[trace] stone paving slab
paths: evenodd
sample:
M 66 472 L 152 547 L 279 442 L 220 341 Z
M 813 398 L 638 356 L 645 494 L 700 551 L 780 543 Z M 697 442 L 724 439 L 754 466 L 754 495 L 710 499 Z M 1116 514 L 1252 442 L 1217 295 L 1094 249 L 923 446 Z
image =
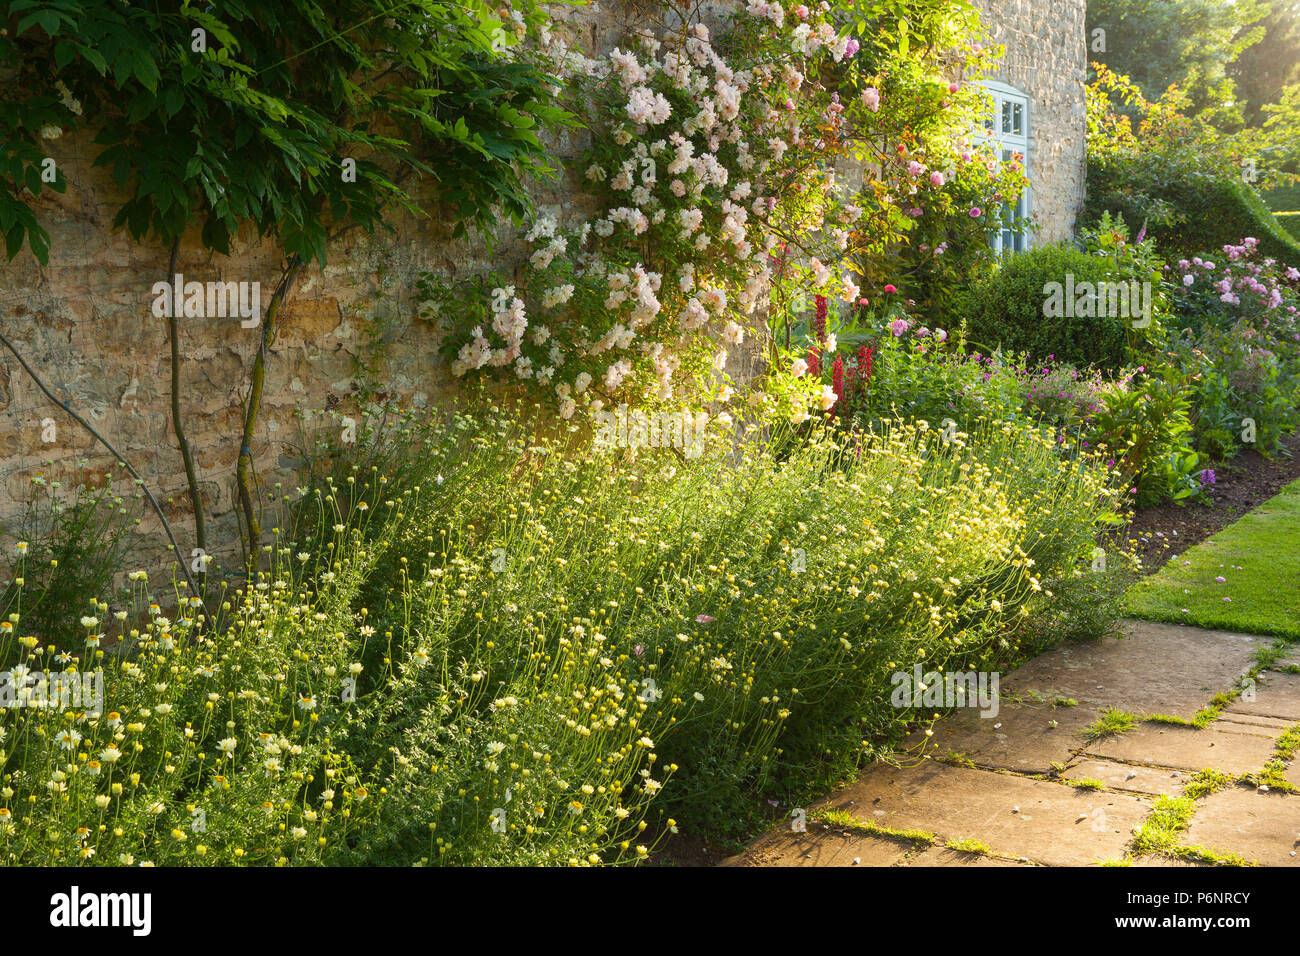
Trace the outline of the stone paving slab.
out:
M 1050 700 L 1059 694 L 1094 708 L 1114 707 L 1139 714 L 1165 713 L 1190 718 L 1217 694 L 1231 689 L 1255 664 L 1254 651 L 1273 643 L 1267 638 L 1142 621 L 1127 621 L 1122 639 L 1110 638 L 1092 642 L 1063 644 L 1028 662 L 1000 681 L 1001 694 L 1022 696 L 1034 690 Z
M 1275 717 L 1295 722 L 1300 721 L 1300 675 L 1283 672 L 1264 671 L 1256 679 L 1255 700 L 1250 702 L 1238 698 L 1226 709 L 1226 713 Z
M 1257 678 L 1253 702 L 1238 700 L 1205 729 L 1146 721 L 1127 733 L 1088 743 L 1082 734 L 1104 708 L 1113 707 L 1140 715 L 1171 714 L 1189 719 L 1254 667 L 1256 649 L 1272 645 L 1273 639 L 1174 625 L 1129 621 L 1123 638 L 1061 645 L 1002 678 L 1000 714 L 984 719 L 976 708 L 962 708 L 935 723 L 932 735 L 913 734 L 907 745 L 935 758 L 956 753 L 976 764 L 975 768 L 926 759 L 902 769 L 878 763 L 867 768 L 856 782 L 817 804 L 890 829 L 933 832 L 941 844 L 928 846 L 810 822 L 806 834 L 790 834 L 787 823 L 723 865 L 839 866 L 964 866 L 1085 865 L 1125 859 L 1135 829 L 1148 819 L 1154 795 L 1181 793 L 1197 770 L 1212 769 L 1233 775 L 1259 771 L 1274 754 L 1276 739 L 1300 721 L 1300 674 L 1266 672 Z M 1236 786 L 1199 801 L 1185 841 L 1271 865 L 1298 865 L 1300 849 L 1300 794 L 1267 793 Z M 992 857 L 949 850 L 943 841 L 976 840 L 991 848 Z M 1196 863 L 1150 856 L 1130 861 L 1136 866 L 1188 866 Z M 1086 778 L 1100 780 L 1108 790 L 1096 791 L 1067 785 Z M 1286 769 L 1287 780 L 1300 789 L 1300 757 Z M 1062 781 L 1033 778 L 1051 772 L 1053 763 L 1066 765 Z M 1078 706 L 1052 706 L 1057 697 L 1072 698 Z
M 779 830 L 770 832 L 743 853 L 722 862 L 720 866 L 831 867 L 865 866 L 870 867 L 890 866 L 901 861 L 911 848 L 906 843 L 877 836 L 809 822 L 805 834 Z
M 826 805 L 894 830 L 921 829 L 947 840 L 978 839 L 999 854 L 1051 865 L 1084 865 L 1121 856 L 1134 830 L 1148 814 L 1147 804 L 1131 795 L 1084 791 L 1057 783 L 1035 780 L 1015 775 L 926 762 L 916 767 L 900 769 L 878 764 L 868 768 L 858 781 L 832 795 Z
M 1070 767 L 1063 777 L 1068 780 L 1094 779 L 1104 783 L 1108 788 L 1113 789 L 1155 795 L 1181 794 L 1189 780 L 1189 775 L 1185 772 L 1134 765 L 1089 757 L 1085 757 Z
M 1085 740 L 1078 734 L 1098 719 L 1095 711 L 1078 707 L 1054 707 L 1044 704 L 1022 704 L 1004 703 L 996 718 L 983 718 L 976 709 L 960 709 L 937 722 L 923 752 L 942 758 L 952 752 L 968 758 L 981 767 L 1029 773 L 1047 773 L 1054 762 L 1065 763 L 1085 746 Z M 907 740 L 908 749 L 918 747 L 925 738 L 923 732 L 918 732 Z
M 1161 857 L 1156 855 L 1150 855 L 1132 859 L 1131 862 L 1134 867 L 1180 867 L 1200 867 L 1212 865 L 1186 859 Z
M 939 846 L 932 846 L 919 853 L 909 855 L 899 865 L 909 867 L 1025 867 L 1033 865 L 1023 861 L 966 853 Z
M 1123 734 L 1102 739 L 1088 746 L 1087 754 L 1134 763 L 1192 771 L 1211 769 L 1235 775 L 1260 770 L 1274 753 L 1274 740 L 1270 736 L 1247 733 L 1227 733 L 1214 729 L 1198 729 L 1165 724 L 1145 723 Z
M 1211 728 L 1226 732 L 1241 732 L 1262 734 L 1276 738 L 1281 736 L 1294 722 L 1285 719 L 1224 711 L 1212 724 Z
M 1199 803 L 1184 842 L 1224 853 L 1235 853 L 1266 866 L 1300 866 L 1300 812 L 1300 795 L 1269 793 L 1243 787 L 1237 787 L 1212 794 Z

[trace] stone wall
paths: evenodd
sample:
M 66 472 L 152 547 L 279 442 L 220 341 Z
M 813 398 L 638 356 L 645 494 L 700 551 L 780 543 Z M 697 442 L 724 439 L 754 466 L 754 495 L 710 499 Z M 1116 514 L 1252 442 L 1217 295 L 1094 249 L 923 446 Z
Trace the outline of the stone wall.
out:
M 92 169 L 89 133 L 52 140 L 50 150 L 70 184 L 63 196 L 44 195 L 35 211 L 51 236 L 50 263 L 42 268 L 27 251 L 0 267 L 0 327 L 54 391 L 88 419 L 129 459 L 162 501 L 186 555 L 193 544 L 193 522 L 169 412 L 171 367 L 166 320 L 151 315 L 152 285 L 167 277 L 167 249 L 137 246 L 110 227 L 117 196 L 106 171 Z M 444 407 L 456 391 L 434 326 L 417 315 L 416 281 L 421 271 L 437 271 L 453 281 L 486 268 L 490 256 L 482 241 L 453 241 L 435 212 L 429 218 L 395 218 L 393 233 L 357 237 L 331 250 L 328 266 L 306 270 L 287 305 L 267 372 L 261 420 L 253 450 L 261 491 L 274 494 L 277 481 L 292 489 L 306 436 L 321 420 L 303 424 L 302 412 L 326 408 L 353 415 L 367 387 L 409 406 Z M 1083 194 L 1083 0 L 1052 0 L 1049 16 L 1038 12 L 1042 0 L 986 0 L 1000 39 L 1010 47 L 1005 78 L 1034 97 L 1035 144 L 1030 162 L 1035 181 L 1035 207 L 1048 238 L 1067 234 Z M 235 469 L 246 381 L 261 330 L 242 327 L 238 318 L 182 318 L 181 406 L 209 520 L 209 550 L 223 558 L 238 558 L 239 547 Z M 0 550 L 8 552 L 28 500 L 60 482 L 63 490 L 116 470 L 113 456 L 44 396 L 9 353 L 0 348 Z M 261 281 L 265 304 L 281 265 L 272 247 L 245 242 L 228 258 L 209 255 L 189 236 L 177 266 L 188 281 Z M 644 3 L 631 0 L 608 7 L 559 8 L 565 31 L 587 50 L 608 50 L 645 17 Z M 569 216 L 585 214 L 575 181 L 543 185 L 538 196 L 544 210 Z M 161 528 L 141 502 L 128 503 L 142 519 L 140 565 L 154 570 L 163 563 Z M 512 261 L 519 251 L 503 240 L 492 257 L 498 264 Z M 579 137 L 554 144 L 558 153 L 569 156 L 584 146 Z M 753 354 L 739 356 L 741 375 L 757 365 Z
M 1030 135 L 1028 170 L 1031 183 L 1031 217 L 1039 227 L 1031 243 L 1055 242 L 1070 237 L 1085 196 L 1086 104 L 1085 94 L 1087 59 L 1085 19 L 1086 0 L 974 0 L 997 43 L 1005 45 L 1006 54 L 993 78 L 1014 86 L 1029 97 Z

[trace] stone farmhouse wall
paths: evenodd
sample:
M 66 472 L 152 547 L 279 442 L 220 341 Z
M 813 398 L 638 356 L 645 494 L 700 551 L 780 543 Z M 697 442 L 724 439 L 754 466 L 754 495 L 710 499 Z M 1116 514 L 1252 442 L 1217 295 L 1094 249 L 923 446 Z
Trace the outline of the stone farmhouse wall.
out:
M 1086 172 L 1086 86 L 1087 52 L 1085 20 L 1086 0 L 974 0 L 997 43 L 1005 45 L 1006 54 L 993 78 L 1017 88 L 1029 97 L 1030 149 L 1027 167 L 1031 183 L 1031 217 L 1039 228 L 1032 242 L 1049 243 L 1069 238 L 1084 200 Z

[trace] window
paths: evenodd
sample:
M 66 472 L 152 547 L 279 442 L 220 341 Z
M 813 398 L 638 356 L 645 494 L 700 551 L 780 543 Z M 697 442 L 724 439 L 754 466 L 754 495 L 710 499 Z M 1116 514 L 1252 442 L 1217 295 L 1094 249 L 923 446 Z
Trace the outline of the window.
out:
M 977 144 L 992 144 L 1000 162 L 1010 162 L 1014 153 L 1024 157 L 1025 168 L 1029 169 L 1030 135 L 1030 114 L 1028 97 L 1013 87 L 999 82 L 986 81 L 981 85 L 990 95 L 991 109 L 985 120 L 984 128 L 976 133 L 975 140 Z M 1030 213 L 1030 187 L 1026 189 L 1016 204 L 1004 204 L 998 215 L 1002 227 L 991 236 L 993 248 L 999 253 L 1025 250 L 1028 245 L 1028 235 L 1024 230 L 1017 232 L 1012 227 L 1017 224 L 1025 225 Z

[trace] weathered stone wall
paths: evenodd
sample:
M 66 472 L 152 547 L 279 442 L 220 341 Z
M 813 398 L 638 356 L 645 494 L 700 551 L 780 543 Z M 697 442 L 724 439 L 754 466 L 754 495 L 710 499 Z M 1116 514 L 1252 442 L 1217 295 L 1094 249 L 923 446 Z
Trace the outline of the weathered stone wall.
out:
M 35 211 L 53 240 L 48 266 L 40 267 L 28 251 L 0 267 L 0 326 L 52 389 L 89 420 L 131 461 L 163 502 L 185 553 L 194 545 L 193 522 L 169 412 L 171 367 L 166 320 L 152 316 L 152 284 L 167 279 L 167 249 L 137 246 L 110 226 L 119 198 L 105 170 L 92 169 L 90 135 L 82 132 L 50 142 L 50 151 L 70 184 L 65 195 L 41 198 Z M 300 413 L 325 408 L 356 415 L 358 398 L 368 387 L 410 406 L 444 406 L 456 392 L 435 326 L 417 316 L 416 281 L 422 271 L 438 271 L 452 281 L 485 270 L 490 256 L 483 241 L 453 241 L 435 212 L 428 218 L 397 217 L 393 233 L 355 237 L 330 251 L 329 265 L 305 271 L 287 304 L 267 372 L 262 413 L 253 452 L 262 493 L 293 488 L 305 436 L 323 424 L 318 416 L 304 426 Z M 1084 0 L 989 0 L 992 21 L 1010 50 L 1005 78 L 1033 96 L 1035 208 L 1049 238 L 1068 233 L 1082 196 Z M 225 558 L 237 558 L 239 544 L 235 471 L 247 378 L 261 330 L 241 327 L 239 318 L 183 318 L 182 324 L 181 405 L 209 520 L 209 550 Z M 27 500 L 59 481 L 64 488 L 117 470 L 112 455 L 44 396 L 9 353 L 0 348 L 0 549 L 8 550 Z M 261 281 L 264 306 L 279 272 L 279 257 L 267 244 L 243 243 L 230 258 L 208 255 L 191 235 L 181 250 L 178 269 L 188 280 Z M 565 32 L 588 52 L 608 50 L 646 17 L 645 5 L 629 0 L 607 7 L 559 8 Z M 541 208 L 564 217 L 585 214 L 576 181 L 541 186 Z M 159 567 L 161 530 L 147 509 L 133 501 L 130 508 L 143 519 L 140 538 L 152 547 L 151 569 Z M 491 255 L 498 265 L 516 260 L 518 249 L 504 240 Z M 584 146 L 579 136 L 555 144 L 560 155 L 573 154 Z M 759 357 L 738 355 L 741 376 Z
M 1085 92 L 1087 60 L 1085 20 L 1086 0 L 974 0 L 996 41 L 1006 46 L 1006 54 L 993 78 L 1014 86 L 1029 97 L 1030 141 L 1028 171 L 1031 182 L 1031 217 L 1040 228 L 1031 241 L 1035 243 L 1055 242 L 1070 237 L 1085 196 L 1086 110 Z
M 50 141 L 47 148 L 69 183 L 64 195 L 44 193 L 34 209 L 52 239 L 49 263 L 41 267 L 26 249 L 9 264 L 0 257 L 0 328 L 56 394 L 87 419 L 131 462 L 159 498 L 186 554 L 194 543 L 192 512 L 170 416 L 170 352 L 166 319 L 152 315 L 152 284 L 168 279 L 168 249 L 138 245 L 110 227 L 121 197 L 105 169 L 93 169 L 92 130 Z M 283 310 L 265 381 L 263 407 L 253 449 L 258 484 L 264 494 L 274 494 L 276 481 L 291 489 L 306 434 L 327 426 L 319 409 L 358 416 L 360 397 L 371 391 L 408 407 L 445 406 L 456 392 L 435 323 L 419 317 L 416 284 L 421 272 L 435 272 L 452 281 L 523 260 L 509 223 L 503 223 L 493 254 L 481 238 L 455 241 L 432 204 L 427 217 L 393 216 L 393 232 L 353 235 L 330 250 L 328 265 L 304 270 Z M 208 518 L 209 551 L 225 559 L 239 555 L 238 499 L 235 470 L 249 370 L 260 341 L 261 328 L 243 328 L 238 318 L 181 318 L 181 407 Z M 85 483 L 100 484 L 105 473 L 119 474 L 113 456 L 42 393 L 9 352 L 0 347 L 0 548 L 8 552 L 28 500 Z M 281 259 L 271 243 L 241 242 L 228 258 L 205 253 L 194 229 L 181 248 L 177 270 L 189 281 L 260 281 L 263 310 L 279 275 Z M 645 19 L 633 1 L 556 8 L 557 31 L 588 53 L 609 50 Z M 541 210 L 571 216 L 586 214 L 576 179 L 539 183 L 536 194 Z M 140 541 L 149 542 L 155 568 L 160 565 L 161 526 L 141 502 L 127 504 L 142 519 Z M 551 144 L 560 157 L 576 154 L 585 146 L 580 132 Z

